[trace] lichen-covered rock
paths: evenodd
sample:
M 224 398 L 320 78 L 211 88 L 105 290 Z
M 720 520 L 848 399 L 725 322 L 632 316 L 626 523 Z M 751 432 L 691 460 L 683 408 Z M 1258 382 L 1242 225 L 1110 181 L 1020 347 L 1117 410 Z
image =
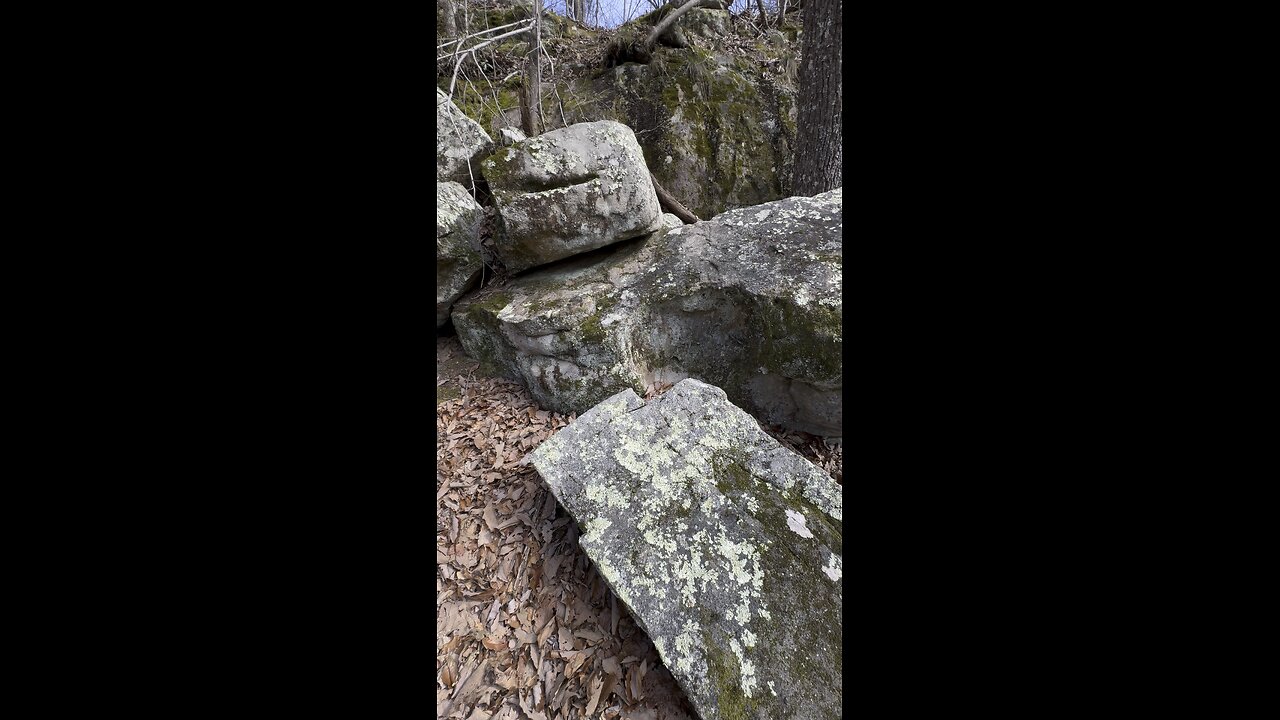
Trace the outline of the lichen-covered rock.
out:
M 684 14 L 659 37 L 658 41 L 665 45 L 676 48 L 686 48 L 693 45 L 714 43 L 728 34 L 729 12 L 722 10 L 695 8 Z M 671 5 L 678 8 L 682 3 L 678 2 Z
M 761 37 L 751 30 L 726 33 L 726 12 L 697 8 L 678 19 L 675 26 L 691 47 L 680 50 L 659 45 L 644 62 L 625 61 L 605 70 L 557 72 L 555 109 L 546 116 L 552 125 L 559 124 L 562 111 L 568 124 L 606 119 L 622 122 L 634 129 L 649 169 L 664 187 L 700 218 L 710 218 L 724 211 L 781 199 L 790 193 L 796 127 L 798 15 L 790 13 L 779 31 Z M 454 100 L 497 138 L 502 126 L 519 125 L 518 78 L 497 82 L 494 86 L 458 84 Z M 578 37 L 604 44 L 601 31 L 563 22 L 564 45 L 552 40 L 549 48 L 561 68 L 582 62 L 577 52 L 559 54 L 556 47 L 579 48 Z M 607 33 L 611 38 L 641 41 L 666 10 L 650 13 Z M 478 27 L 496 27 L 520 17 L 488 16 Z M 543 21 L 561 22 L 554 13 L 545 13 Z M 447 85 L 451 78 L 446 72 L 439 82 Z
M 660 227 L 660 206 L 640 148 L 631 129 L 621 123 L 602 121 L 574 125 L 549 132 L 499 150 L 483 162 L 483 170 L 505 227 L 505 235 L 495 239 L 495 251 L 509 271 L 517 272 L 648 233 Z
M 476 243 L 474 233 L 481 209 L 468 191 L 456 182 L 437 182 L 437 209 L 436 213 L 437 231 L 436 265 L 437 301 L 437 328 L 442 327 L 449 318 L 451 308 L 458 298 L 476 282 L 481 270 L 481 257 L 475 248 Z
M 436 88 L 437 116 L 437 181 L 456 181 L 470 186 L 473 180 L 481 180 L 478 162 L 494 148 L 494 142 L 478 123 L 465 115 L 450 99 L 446 93 Z
M 683 226 L 684 222 L 677 216 L 671 213 L 663 213 L 661 217 L 661 223 L 663 228 L 670 229 Z
M 842 190 L 836 190 L 810 198 L 797 197 L 723 214 L 712 220 L 660 231 L 640 241 L 536 271 L 464 298 L 453 311 L 454 323 L 465 351 L 490 371 L 523 381 L 540 406 L 565 413 L 581 413 L 627 387 L 641 393 L 651 384 L 693 377 L 723 388 L 733 402 L 763 420 L 826 437 L 842 437 Z
M 840 489 L 826 474 L 764 433 L 750 416 L 727 401 L 724 391 L 694 380 L 686 380 L 646 405 L 628 389 L 585 413 L 530 454 L 530 459 L 560 502 L 584 530 L 578 542 L 651 639 L 703 720 L 782 719 L 802 720 L 840 718 L 842 658 L 842 503 Z
M 498 132 L 500 146 L 505 147 L 511 146 L 527 140 L 527 137 L 521 129 L 509 126 L 507 127 L 502 127 Z
M 647 165 L 662 186 L 698 217 L 706 219 L 730 209 L 747 207 L 784 198 L 790 186 L 796 134 L 796 100 L 798 88 L 793 68 L 795 46 L 777 47 L 763 40 L 752 41 L 757 47 L 746 55 L 719 47 L 709 39 L 692 41 L 689 49 L 657 48 L 648 64 L 628 62 L 562 89 L 570 122 L 601 117 L 625 121 L 636 131 Z M 722 11 L 690 11 L 695 16 Z

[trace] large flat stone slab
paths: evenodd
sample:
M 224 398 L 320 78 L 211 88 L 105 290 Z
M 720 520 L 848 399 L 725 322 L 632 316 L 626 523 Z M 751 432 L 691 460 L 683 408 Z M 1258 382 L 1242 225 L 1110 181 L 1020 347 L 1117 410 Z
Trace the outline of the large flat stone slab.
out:
M 764 433 L 748 414 L 730 403 L 721 389 L 688 378 L 646 405 L 630 389 L 608 398 L 541 445 L 529 458 L 564 507 L 584 529 L 578 541 L 648 635 L 704 720 L 803 720 L 841 717 L 842 507 L 840 488 L 829 476 Z
M 765 421 L 826 437 L 842 437 L 842 189 L 811 197 L 798 197 L 725 213 L 708 221 L 664 229 L 645 238 L 527 273 L 503 285 L 470 294 L 457 305 L 452 316 L 464 349 L 489 371 L 523 381 L 540 406 L 564 413 L 581 413 L 628 387 L 643 395 L 648 385 L 693 377 L 724 389 L 731 401 Z

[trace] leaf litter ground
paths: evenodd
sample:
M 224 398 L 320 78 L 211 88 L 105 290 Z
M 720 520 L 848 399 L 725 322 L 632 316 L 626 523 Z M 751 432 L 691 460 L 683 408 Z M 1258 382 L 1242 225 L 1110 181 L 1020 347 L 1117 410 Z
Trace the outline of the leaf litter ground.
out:
M 577 528 L 532 467 L 519 464 L 522 457 L 575 418 L 541 410 L 519 383 L 480 375 L 475 362 L 465 356 L 455 337 L 437 338 L 437 523 L 436 534 L 437 646 L 436 659 L 437 717 L 467 720 L 571 720 L 584 717 L 611 720 L 696 720 L 697 716 L 654 648 L 577 544 Z M 771 434 L 840 479 L 842 454 L 815 438 L 766 427 Z

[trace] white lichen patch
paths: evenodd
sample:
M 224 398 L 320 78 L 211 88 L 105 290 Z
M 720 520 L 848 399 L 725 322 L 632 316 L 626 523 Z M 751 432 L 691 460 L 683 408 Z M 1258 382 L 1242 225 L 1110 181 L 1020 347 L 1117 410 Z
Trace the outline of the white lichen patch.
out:
M 746 540 L 736 543 L 729 540 L 722 528 L 718 539 L 719 543 L 717 549 L 721 556 L 728 560 L 732 577 L 740 584 L 749 584 L 753 578 L 748 566 L 748 562 L 759 557 L 753 546 Z
M 648 544 L 657 548 L 665 553 L 673 553 L 676 548 L 676 544 L 674 540 L 654 530 L 646 530 L 643 534 L 643 538 Z
M 662 659 L 664 663 L 670 663 L 670 655 L 666 648 L 665 644 L 661 638 L 655 637 L 652 638 L 655 648 L 658 652 L 660 659 Z
M 828 558 L 827 563 L 822 570 L 832 581 L 839 581 L 842 574 L 842 559 L 834 553 L 831 553 Z
M 814 536 L 811 531 L 807 528 L 805 515 L 787 508 L 786 513 L 788 528 L 802 537 L 809 538 L 813 538 Z
M 758 685 L 755 676 L 755 667 L 751 660 L 747 658 L 743 649 L 736 639 L 730 639 L 730 648 L 738 658 L 740 667 L 741 676 L 740 685 L 746 698 L 752 698 L 752 689 Z
M 587 542 L 593 543 L 600 540 L 603 536 L 604 531 L 613 523 L 606 518 L 598 517 L 589 520 L 586 526 L 586 531 L 582 537 Z
M 687 560 L 679 561 L 674 569 L 673 575 L 679 587 L 683 603 L 687 607 L 694 607 L 697 603 L 697 594 L 699 590 L 706 592 L 711 580 L 714 576 L 714 569 L 705 563 L 700 547 L 705 544 L 706 538 L 705 531 L 700 531 L 692 536 L 690 544 L 690 554 Z
M 561 452 L 564 442 L 555 436 L 540 445 L 535 452 L 535 459 L 548 464 L 554 464 L 559 462 L 562 456 Z
M 624 508 L 630 504 L 630 499 L 616 487 L 610 484 L 598 483 L 589 483 L 585 489 L 586 498 L 599 506 L 611 508 Z
M 678 654 L 675 660 L 675 668 L 684 673 L 692 672 L 694 655 L 700 628 L 697 623 L 689 619 L 684 625 L 681 633 L 675 637 L 675 646 Z

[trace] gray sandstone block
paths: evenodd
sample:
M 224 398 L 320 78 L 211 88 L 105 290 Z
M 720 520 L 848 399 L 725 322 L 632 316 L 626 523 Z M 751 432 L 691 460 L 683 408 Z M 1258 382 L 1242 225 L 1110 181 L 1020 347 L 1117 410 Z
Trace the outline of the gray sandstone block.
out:
M 630 389 L 599 403 L 528 456 L 560 502 L 584 530 L 578 541 L 621 600 L 629 607 L 704 720 L 755 718 L 804 720 L 841 717 L 842 515 L 841 488 L 826 474 L 764 433 L 750 416 L 730 403 L 720 389 L 689 378 L 646 405 Z

